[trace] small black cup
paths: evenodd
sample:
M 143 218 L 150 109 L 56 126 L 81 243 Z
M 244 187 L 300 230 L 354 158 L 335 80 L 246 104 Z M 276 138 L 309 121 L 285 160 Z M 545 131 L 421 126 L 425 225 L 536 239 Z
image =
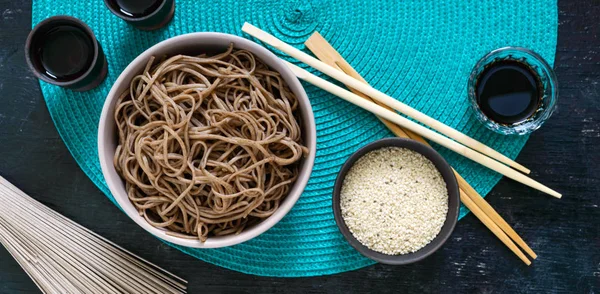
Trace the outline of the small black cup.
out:
M 55 16 L 44 20 L 34 27 L 27 39 L 25 49 L 27 63 L 34 74 L 40 79 L 48 83 L 71 89 L 75 91 L 86 91 L 96 87 L 105 79 L 108 69 L 108 65 L 102 49 L 91 29 L 80 20 L 69 16 Z
M 104 0 L 105 4 L 111 12 L 128 23 L 139 29 L 148 31 L 158 29 L 170 22 L 174 15 L 175 4 L 174 0 Z

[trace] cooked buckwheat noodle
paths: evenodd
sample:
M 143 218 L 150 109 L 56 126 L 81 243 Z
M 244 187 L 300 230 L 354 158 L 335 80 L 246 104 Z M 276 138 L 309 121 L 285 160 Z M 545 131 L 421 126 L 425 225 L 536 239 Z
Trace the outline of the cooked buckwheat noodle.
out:
M 152 226 L 166 229 L 169 234 L 185 238 L 198 238 L 203 241 L 212 236 L 220 236 L 240 233 L 246 228 L 272 215 L 288 193 L 298 174 L 298 163 L 309 150 L 302 145 L 302 135 L 297 115 L 298 101 L 278 72 L 272 70 L 246 50 L 234 50 L 232 44 L 225 52 L 212 56 L 195 56 L 177 55 L 154 64 L 154 57 L 149 61 L 142 74 L 133 78 L 129 90 L 121 95 L 116 105 L 115 118 L 118 128 L 119 144 L 114 155 L 114 167 L 125 181 L 128 196 L 139 212 Z

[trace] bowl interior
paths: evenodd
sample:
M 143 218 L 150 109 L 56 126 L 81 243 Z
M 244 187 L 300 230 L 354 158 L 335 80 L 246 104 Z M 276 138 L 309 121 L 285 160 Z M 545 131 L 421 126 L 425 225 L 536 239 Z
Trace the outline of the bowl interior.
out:
M 108 95 L 103 108 L 99 124 L 98 140 L 99 158 L 103 174 L 109 188 L 122 210 L 140 226 L 157 237 L 182 246 L 198 248 L 213 248 L 229 246 L 246 241 L 266 231 L 280 220 L 292 207 L 298 199 L 308 181 L 314 162 L 316 150 L 316 130 L 314 116 L 307 96 L 299 81 L 287 67 L 273 53 L 253 42 L 243 38 L 231 35 L 218 33 L 193 33 L 175 37 L 161 42 L 145 51 L 129 64 L 116 81 Z M 151 56 L 161 57 L 182 54 L 195 54 L 221 52 L 225 50 L 233 42 L 234 48 L 248 50 L 272 68 L 280 73 L 299 101 L 299 110 L 304 143 L 309 148 L 309 155 L 301 160 L 298 178 L 276 212 L 268 218 L 236 235 L 216 237 L 212 237 L 203 242 L 166 235 L 166 230 L 156 228 L 147 223 L 129 200 L 125 191 L 124 181 L 120 178 L 113 165 L 113 158 L 118 142 L 114 117 L 114 109 L 118 96 L 128 88 L 131 80 L 134 76 L 142 72 L 147 62 Z
M 337 176 L 334 188 L 333 198 L 332 202 L 335 220 L 341 232 L 352 247 L 365 256 L 381 263 L 399 265 L 412 263 L 425 258 L 440 248 L 449 237 L 453 231 L 458 219 L 459 203 L 459 191 L 457 181 L 452 169 L 439 153 L 432 148 L 416 141 L 410 139 L 398 138 L 386 138 L 371 143 L 363 147 L 350 156 L 350 158 L 345 162 Z M 438 235 L 427 245 L 415 252 L 401 255 L 387 255 L 370 249 L 358 241 L 349 230 L 341 214 L 340 201 L 340 193 L 344 178 L 349 170 L 360 157 L 371 151 L 386 147 L 398 147 L 410 149 L 421 154 L 431 161 L 439 171 L 445 181 L 448 192 L 448 211 L 443 225 Z

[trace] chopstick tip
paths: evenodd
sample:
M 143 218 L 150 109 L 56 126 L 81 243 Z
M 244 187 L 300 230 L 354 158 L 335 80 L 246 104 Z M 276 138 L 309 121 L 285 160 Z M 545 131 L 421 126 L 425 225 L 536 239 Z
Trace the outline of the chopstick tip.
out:
M 251 29 L 255 27 L 251 24 L 247 22 L 244 22 L 243 26 L 242 27 L 242 31 L 247 32 Z
M 322 37 L 319 32 L 315 30 L 310 36 L 304 43 L 306 45 L 307 45 L 313 41 L 316 41 L 317 37 L 318 38 L 322 39 Z
M 519 171 L 525 174 L 529 175 L 531 172 L 531 170 L 513 160 L 512 160 L 508 163 L 507 164 L 514 169 Z M 509 158 L 508 160 L 510 160 Z
M 562 194 L 552 189 L 542 185 L 541 189 L 539 188 L 535 188 L 538 189 L 540 191 L 550 195 L 554 197 L 559 199 L 562 198 Z

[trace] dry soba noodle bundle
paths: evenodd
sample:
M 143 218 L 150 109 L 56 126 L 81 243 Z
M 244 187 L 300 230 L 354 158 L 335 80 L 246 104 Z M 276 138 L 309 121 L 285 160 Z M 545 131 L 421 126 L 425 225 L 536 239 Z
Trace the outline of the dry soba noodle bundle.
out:
M 178 55 L 155 64 L 152 58 L 142 74 L 133 78 L 129 90 L 121 95 L 116 106 L 115 117 L 118 126 L 119 142 L 114 159 L 116 169 L 125 181 L 129 199 L 152 226 L 169 229 L 172 235 L 205 241 L 207 237 L 235 234 L 273 214 L 289 191 L 298 174 L 298 162 L 309 150 L 302 145 L 300 125 L 295 114 L 299 102 L 278 73 L 270 69 L 246 50 L 234 50 L 231 45 L 226 52 L 211 57 Z

